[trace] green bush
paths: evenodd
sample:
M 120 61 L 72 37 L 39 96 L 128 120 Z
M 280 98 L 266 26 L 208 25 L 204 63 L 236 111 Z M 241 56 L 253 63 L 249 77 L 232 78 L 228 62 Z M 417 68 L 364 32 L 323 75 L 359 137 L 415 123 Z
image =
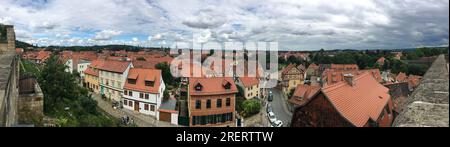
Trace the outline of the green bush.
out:
M 243 115 L 244 117 L 248 117 L 254 115 L 254 114 L 258 114 L 261 108 L 261 104 L 260 101 L 253 99 L 249 99 L 251 100 L 246 100 L 242 103 L 243 111 Z

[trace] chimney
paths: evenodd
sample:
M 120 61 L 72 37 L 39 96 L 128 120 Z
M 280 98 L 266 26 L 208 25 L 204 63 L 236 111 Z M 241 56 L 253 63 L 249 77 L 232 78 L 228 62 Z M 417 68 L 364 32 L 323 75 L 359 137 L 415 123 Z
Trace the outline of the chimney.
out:
M 354 86 L 353 77 L 355 77 L 351 74 L 344 74 L 344 79 L 350 86 Z

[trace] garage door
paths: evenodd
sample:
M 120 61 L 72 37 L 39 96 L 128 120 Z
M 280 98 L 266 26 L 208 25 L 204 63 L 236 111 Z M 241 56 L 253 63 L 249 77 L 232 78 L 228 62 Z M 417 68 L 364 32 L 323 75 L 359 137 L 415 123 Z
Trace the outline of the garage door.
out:
M 161 121 L 170 122 L 171 122 L 171 113 L 164 112 L 160 112 L 160 115 L 159 116 Z

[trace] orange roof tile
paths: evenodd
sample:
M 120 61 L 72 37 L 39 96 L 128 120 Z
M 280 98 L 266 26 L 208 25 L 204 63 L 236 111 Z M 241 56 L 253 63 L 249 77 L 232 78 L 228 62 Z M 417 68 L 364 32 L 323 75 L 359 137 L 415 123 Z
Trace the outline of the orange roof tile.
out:
M 371 119 L 376 121 L 379 117 L 384 108 L 387 104 L 390 99 L 389 89 L 380 84 L 368 73 L 365 73 L 361 75 L 356 77 L 355 76 L 353 81 L 354 85 L 352 86 L 345 81 L 339 83 L 322 89 L 323 92 L 328 99 L 339 113 L 351 123 L 357 127 L 362 127 Z
M 298 84 L 293 94 L 292 98 L 289 99 L 289 103 L 290 102 L 297 105 L 302 105 L 306 103 L 308 101 L 320 91 L 320 87 L 318 86 L 314 86 Z
M 98 77 L 99 75 L 98 70 L 97 72 L 95 71 L 91 68 L 87 68 L 84 72 L 84 73 L 89 75 L 96 76 Z
M 189 86 L 190 90 L 189 94 L 192 95 L 217 95 L 226 94 L 237 93 L 238 91 L 236 86 L 232 78 L 224 77 L 214 77 L 212 78 L 189 78 Z M 195 88 L 199 83 L 202 87 L 202 91 L 196 91 Z M 230 85 L 230 89 L 229 90 L 225 89 L 225 84 L 227 83 L 231 84 Z
M 259 82 L 258 78 L 254 77 L 239 77 L 239 79 L 244 87 L 248 87 L 253 86 L 259 84 Z
M 99 69 L 102 70 L 111 72 L 122 73 L 127 69 L 130 64 L 130 62 L 121 61 L 107 60 L 102 63 L 104 64 L 100 66 Z
M 405 82 L 407 79 L 407 75 L 405 73 L 401 72 L 397 75 L 396 80 L 398 82 Z
M 159 93 L 160 84 L 158 83 L 161 83 L 161 70 L 152 69 L 132 68 L 129 72 L 128 79 L 136 79 L 136 84 L 130 84 L 127 79 L 127 81 L 124 86 L 124 89 L 137 91 L 149 93 Z M 154 81 L 154 86 L 146 86 L 144 82 L 148 80 L 146 79 L 152 79 L 153 83 Z

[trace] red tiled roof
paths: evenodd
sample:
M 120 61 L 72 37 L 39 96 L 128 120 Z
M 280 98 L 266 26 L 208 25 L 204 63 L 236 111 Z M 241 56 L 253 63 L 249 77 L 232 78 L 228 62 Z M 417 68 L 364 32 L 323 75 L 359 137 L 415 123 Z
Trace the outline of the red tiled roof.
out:
M 330 67 L 330 69 L 339 70 L 357 70 L 359 69 L 358 65 L 354 64 L 331 64 Z
M 37 56 L 36 59 L 41 60 L 45 60 L 50 57 L 51 53 L 50 51 L 46 51 L 40 50 L 42 51 L 39 51 Z
M 215 77 L 213 78 L 189 78 L 189 94 L 192 95 L 219 95 L 224 94 L 237 93 L 238 91 L 236 86 L 232 78 L 226 77 Z M 199 84 L 203 87 L 201 91 L 197 91 L 196 92 L 195 87 L 198 83 Z M 230 89 L 228 90 L 223 86 L 226 82 L 230 84 Z
M 132 68 L 129 72 L 128 79 L 136 79 L 136 84 L 130 84 L 127 79 L 127 81 L 124 86 L 124 89 L 137 91 L 149 93 L 159 93 L 159 91 L 161 80 L 161 70 L 152 69 Z M 145 81 L 149 81 L 149 79 L 154 82 L 154 86 L 147 86 L 145 85 Z
M 87 68 L 84 72 L 84 73 L 89 75 L 96 76 L 98 77 L 99 75 L 98 71 L 96 72 L 91 68 Z
M 130 64 L 130 62 L 123 61 L 107 60 L 102 63 L 104 64 L 98 67 L 101 70 L 113 72 L 119 73 L 123 73 L 128 67 Z
M 420 83 L 420 81 L 422 78 L 421 76 L 411 75 L 409 75 L 408 78 L 408 82 L 410 87 L 412 88 L 416 88 Z
M 407 79 L 407 75 L 405 73 L 401 72 L 397 75 L 396 80 L 398 82 L 405 82 Z
M 285 67 L 282 71 L 282 73 L 283 75 L 288 73 L 288 72 L 292 70 L 292 68 L 296 68 L 297 67 L 293 64 L 289 64 L 289 65 Z
M 352 86 L 345 81 L 339 83 L 322 89 L 323 92 L 328 99 L 339 113 L 351 123 L 357 127 L 362 127 L 371 119 L 376 121 L 377 120 L 390 99 L 389 89 L 380 84 L 368 73 L 365 73 L 361 75 L 356 77 L 355 76 L 353 81 L 354 85 Z
M 259 84 L 259 82 L 258 78 L 254 77 L 239 77 L 239 79 L 244 87 L 248 87 L 253 86 Z
M 290 102 L 297 105 L 302 105 L 306 103 L 308 101 L 320 91 L 320 87 L 318 86 L 314 86 L 298 84 L 293 94 L 292 98 L 289 99 L 289 103 Z
M 326 86 L 332 85 L 342 81 L 344 80 L 344 74 L 351 74 L 355 76 L 361 75 L 361 74 L 365 73 L 369 73 L 379 82 L 383 82 L 379 69 L 358 70 L 337 71 L 330 69 L 326 69 L 323 74 L 322 76 L 325 80 L 326 78 Z

